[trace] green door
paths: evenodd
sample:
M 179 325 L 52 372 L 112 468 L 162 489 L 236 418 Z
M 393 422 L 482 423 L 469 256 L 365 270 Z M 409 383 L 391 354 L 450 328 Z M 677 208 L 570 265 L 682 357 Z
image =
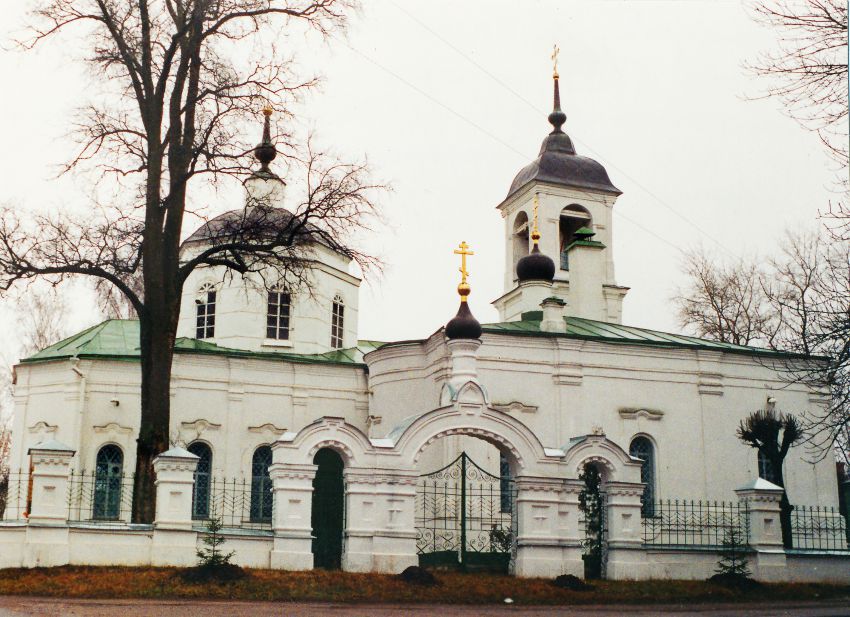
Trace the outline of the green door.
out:
M 344 518 L 344 505 L 343 462 L 339 454 L 331 449 L 323 448 L 316 453 L 313 462 L 318 468 L 313 483 L 312 514 L 311 518 L 313 539 L 312 550 L 314 557 L 314 568 L 339 569 L 341 565 Z

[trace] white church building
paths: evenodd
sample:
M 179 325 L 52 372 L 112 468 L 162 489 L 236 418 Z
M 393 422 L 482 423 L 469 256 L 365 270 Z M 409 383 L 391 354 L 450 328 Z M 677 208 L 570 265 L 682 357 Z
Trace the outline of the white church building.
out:
M 445 327 L 418 340 L 378 341 L 358 339 L 359 279 L 350 273 L 350 259 L 316 242 L 309 270 L 314 294 L 290 293 L 286 287 L 249 284 L 215 266 L 196 270 L 185 283 L 172 377 L 171 436 L 174 447 L 157 459 L 157 515 L 154 525 L 131 524 L 129 514 L 140 405 L 139 323 L 129 320 L 109 320 L 44 349 L 16 365 L 13 468 L 0 520 L 0 567 L 72 564 L 191 565 L 206 519 L 221 518 L 236 562 L 250 567 L 396 572 L 418 563 L 508 570 L 520 576 L 583 575 L 591 551 L 586 512 L 579 506 L 583 471 L 591 465 L 602 477 L 601 569 L 608 578 L 704 578 L 712 574 L 723 543 L 734 529 L 742 533 L 755 576 L 764 580 L 850 580 L 846 524 L 839 512 L 835 463 L 808 461 L 803 448 L 791 449 L 783 472 L 793 511 L 793 547 L 784 546 L 778 517 L 781 488 L 771 483 L 771 468 L 735 436 L 739 421 L 754 410 L 770 407 L 799 413 L 829 404 L 822 393 L 788 381 L 783 366 L 802 360 L 798 356 L 623 325 L 622 304 L 628 290 L 615 278 L 612 213 L 620 193 L 600 163 L 577 153 L 563 126 L 556 74 L 551 128 L 536 158 L 518 173 L 497 209 L 504 221 L 504 294 L 493 300 L 500 322 L 480 325 L 469 308 L 466 269 L 475 267 L 470 248 L 461 243 L 460 309 Z M 284 182 L 269 170 L 275 153 L 266 131 L 256 154 L 263 167 L 246 181 L 246 205 L 213 219 L 188 236 L 182 248 L 187 259 L 230 223 L 262 207 L 264 216 L 289 218 Z

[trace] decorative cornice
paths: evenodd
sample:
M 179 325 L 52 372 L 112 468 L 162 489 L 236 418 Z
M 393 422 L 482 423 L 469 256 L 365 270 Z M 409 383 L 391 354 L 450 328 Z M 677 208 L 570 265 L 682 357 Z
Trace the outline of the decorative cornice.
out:
M 699 394 L 722 396 L 723 394 L 723 375 L 718 373 L 699 373 L 697 386 Z
M 642 418 L 655 421 L 662 419 L 664 412 L 660 410 L 647 408 L 640 408 L 624 407 L 617 410 L 620 416 L 625 419 L 635 419 Z
M 287 429 L 284 427 L 278 427 L 272 423 L 265 423 L 261 425 L 248 427 L 249 432 L 260 434 L 267 434 L 275 438 L 279 437 L 285 433 Z
M 583 376 L 583 367 L 579 364 L 564 364 L 557 366 L 552 376 L 553 382 L 557 385 L 568 385 L 579 386 L 582 384 Z
M 58 429 L 58 425 L 51 425 L 44 421 L 39 421 L 34 424 L 27 429 L 32 434 L 55 434 Z
M 527 405 L 518 401 L 512 401 L 508 403 L 495 403 L 490 406 L 494 409 L 504 413 L 536 413 L 539 407 L 532 405 Z
M 188 430 L 193 430 L 199 433 L 211 430 L 217 430 L 221 428 L 221 424 L 213 423 L 205 419 L 197 419 L 193 421 L 185 422 L 181 422 L 181 428 Z
M 119 434 L 129 435 L 133 433 L 133 429 L 130 427 L 122 426 L 115 422 L 111 422 L 104 425 L 94 426 L 92 427 L 94 432 L 98 433 Z

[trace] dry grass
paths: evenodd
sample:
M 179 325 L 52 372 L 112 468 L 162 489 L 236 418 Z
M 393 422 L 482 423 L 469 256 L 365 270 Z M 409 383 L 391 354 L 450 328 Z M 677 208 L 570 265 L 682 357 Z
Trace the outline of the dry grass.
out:
M 71 598 L 192 598 L 287 601 L 343 601 L 349 603 L 406 603 L 478 604 L 501 603 L 508 596 L 518 604 L 604 604 L 745 602 L 850 598 L 850 586 L 803 584 L 766 585 L 750 592 L 730 590 L 703 582 L 685 581 L 597 582 L 591 592 L 578 592 L 558 589 L 545 579 L 524 579 L 484 574 L 436 573 L 440 584 L 431 588 L 409 585 L 390 575 L 317 571 L 295 572 L 272 570 L 251 570 L 245 579 L 231 583 L 193 584 L 183 582 L 175 568 L 69 567 L 0 570 L 0 594 L 49 596 Z

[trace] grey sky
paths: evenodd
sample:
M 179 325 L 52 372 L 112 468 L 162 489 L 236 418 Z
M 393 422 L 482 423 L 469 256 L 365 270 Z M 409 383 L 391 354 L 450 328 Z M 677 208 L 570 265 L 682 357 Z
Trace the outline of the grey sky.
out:
M 831 197 L 833 172 L 818 139 L 784 116 L 776 100 L 745 101 L 761 88 L 740 66 L 775 44 L 775 34 L 754 24 L 740 2 L 658 1 L 366 0 L 346 39 L 301 50 L 300 63 L 325 75 L 324 85 L 299 104 L 298 132 L 312 128 L 320 141 L 347 155 L 367 155 L 378 176 L 391 182 L 395 190 L 383 202 L 389 227 L 366 241 L 389 263 L 384 275 L 365 286 L 361 294 L 360 337 L 384 340 L 425 337 L 447 321 L 456 309 L 457 262 L 452 248 L 465 239 L 477 254 L 470 261 L 473 311 L 482 322 L 496 320 L 490 302 L 502 293 L 503 223 L 496 209 L 517 170 L 534 158 L 549 127 L 545 118 L 551 107 L 551 47 L 559 43 L 563 108 L 569 117 L 565 126 L 580 153 L 600 160 L 623 193 L 615 208 L 613 247 L 619 284 L 632 287 L 625 305 L 625 323 L 676 331 L 670 297 L 680 280 L 678 250 L 701 244 L 728 255 L 768 254 L 786 226 L 811 225 Z M 51 44 L 34 53 L 0 52 L 0 75 L 6 85 L 0 101 L 0 200 L 25 208 L 85 206 L 88 186 L 83 178 L 54 179 L 56 168 L 73 147 L 64 136 L 74 108 L 91 88 L 92 76 L 67 54 L 67 45 Z M 212 215 L 242 204 L 241 188 L 236 182 L 220 190 Z M 10 32 L 22 23 L 25 2 L 4 6 L 3 30 Z M 80 325 L 93 320 L 87 303 L 81 299 L 69 319 Z

